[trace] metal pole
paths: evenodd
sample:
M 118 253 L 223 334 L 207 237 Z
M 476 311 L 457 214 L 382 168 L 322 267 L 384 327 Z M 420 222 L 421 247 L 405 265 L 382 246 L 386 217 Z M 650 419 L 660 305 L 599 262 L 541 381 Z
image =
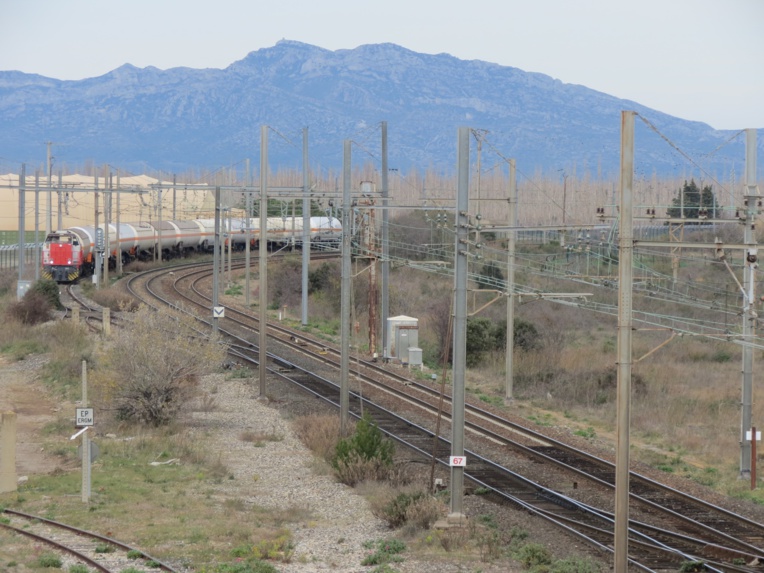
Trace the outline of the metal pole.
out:
M 352 285 L 351 270 L 351 189 L 351 140 L 345 140 L 343 151 L 343 191 L 342 220 L 341 307 L 341 369 L 340 392 L 340 432 L 342 436 L 347 436 L 349 411 L 349 343 L 351 326 L 350 321 L 350 298 Z
M 259 301 L 259 359 L 260 397 L 264 398 L 266 394 L 267 328 L 267 212 L 268 208 L 267 191 L 268 161 L 268 126 L 264 125 L 261 128 L 260 181 L 259 247 L 259 280 L 260 284 Z
M 310 253 L 310 236 L 311 226 L 310 222 L 311 210 L 309 190 L 309 171 L 308 148 L 308 127 L 303 128 L 303 201 L 302 205 L 303 215 L 302 248 L 302 278 L 301 287 L 302 291 L 301 306 L 301 323 L 304 327 L 308 325 L 308 301 Z
M 507 301 L 506 346 L 505 379 L 505 400 L 510 403 L 513 399 L 513 362 L 514 340 L 514 289 L 515 267 L 516 230 L 511 230 L 508 235 L 508 250 Z M 509 159 L 509 222 L 511 226 L 517 227 L 517 198 L 516 175 L 516 163 L 514 159 Z
M 389 344 L 387 326 L 389 315 L 389 274 L 390 270 L 389 251 L 389 213 L 387 208 L 389 204 L 388 159 L 388 145 L 387 122 L 383 121 L 381 125 L 382 140 L 381 145 L 381 166 L 382 202 L 383 206 L 382 215 L 382 253 L 381 270 L 382 274 L 381 281 L 381 321 L 383 358 L 387 358 L 389 354 Z
M 745 207 L 746 215 L 744 231 L 744 243 L 751 246 L 746 251 L 743 283 L 745 291 L 743 314 L 743 340 L 747 342 L 751 341 L 754 334 L 756 315 L 754 308 L 755 267 L 757 263 L 757 244 L 754 228 L 758 202 L 760 198 L 756 184 L 756 129 L 746 129 L 746 178 Z M 751 442 L 746 439 L 746 432 L 750 430 L 752 421 L 752 404 L 753 348 L 744 344 L 742 352 L 742 376 L 740 477 L 744 478 L 751 472 Z
M 455 219 L 456 230 L 455 248 L 453 361 L 452 418 L 451 457 L 464 457 L 464 445 L 466 349 L 467 297 L 468 253 L 467 248 L 469 217 L 469 146 L 470 128 L 461 126 L 458 131 L 457 166 L 457 197 Z M 460 524 L 464 521 L 463 501 L 464 466 L 451 465 L 450 489 L 451 493 L 448 522 Z
M 623 111 L 621 131 L 621 172 L 619 237 L 619 301 L 617 351 L 618 355 L 617 386 L 617 439 L 615 489 L 614 571 L 621 573 L 627 571 L 628 557 L 629 488 L 630 442 L 630 411 L 632 356 L 632 341 L 631 337 L 632 323 L 633 245 L 633 202 L 632 194 L 634 163 L 634 111 Z

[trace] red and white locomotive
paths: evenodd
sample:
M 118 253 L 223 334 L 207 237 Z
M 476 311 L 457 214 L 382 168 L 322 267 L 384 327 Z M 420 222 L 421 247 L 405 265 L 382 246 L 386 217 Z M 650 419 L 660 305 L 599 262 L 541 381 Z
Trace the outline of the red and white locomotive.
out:
M 208 252 L 212 250 L 215 237 L 215 219 L 195 219 L 185 221 L 173 220 L 137 223 L 120 223 L 118 233 L 115 223 L 108 226 L 108 241 L 104 235 L 104 244 L 109 246 L 109 260 L 114 264 L 118 255 L 122 258 L 123 264 L 136 259 L 151 259 L 160 248 L 163 258 L 173 258 L 193 251 Z M 42 277 L 61 282 L 70 282 L 91 274 L 95 268 L 97 233 L 95 226 L 82 226 L 51 232 L 46 236 L 42 254 Z M 303 237 L 303 217 L 269 217 L 267 221 L 267 239 L 269 243 L 302 245 Z M 244 248 L 247 238 L 247 226 L 250 231 L 250 240 L 253 247 L 259 245 L 259 219 L 232 218 L 228 220 L 221 220 L 220 232 L 225 235 L 225 245 L 230 241 L 232 249 L 239 250 Z M 319 245 L 336 244 L 341 240 L 342 230 L 340 221 L 333 217 L 310 217 L 310 242 Z M 107 231 L 105 225 L 100 225 L 98 230 L 105 235 Z

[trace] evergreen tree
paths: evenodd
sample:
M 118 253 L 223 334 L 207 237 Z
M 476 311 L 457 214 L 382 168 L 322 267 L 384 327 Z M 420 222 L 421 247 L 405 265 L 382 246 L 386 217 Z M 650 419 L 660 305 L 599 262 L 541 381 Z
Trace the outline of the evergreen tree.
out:
M 693 178 L 689 183 L 685 180 L 683 188 L 677 192 L 677 196 L 672 201 L 672 206 L 666 211 L 669 217 L 676 218 L 697 219 L 701 217 L 711 219 L 715 218 L 715 213 L 717 205 L 715 197 L 710 184 L 700 189 L 699 189 Z M 683 210 L 682 207 L 682 197 L 683 199 Z

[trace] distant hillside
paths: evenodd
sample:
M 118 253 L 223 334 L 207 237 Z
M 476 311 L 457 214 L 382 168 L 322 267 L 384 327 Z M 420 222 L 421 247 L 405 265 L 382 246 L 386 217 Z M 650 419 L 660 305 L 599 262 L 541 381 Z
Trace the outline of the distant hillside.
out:
M 656 126 L 673 144 L 714 176 L 728 178 L 735 167 L 740 174 L 744 160 L 744 138 L 723 145 L 735 132 L 714 130 L 706 124 L 682 120 L 578 85 L 565 84 L 548 76 L 481 61 L 464 61 L 446 54 L 425 55 L 391 44 L 365 45 L 352 50 L 331 51 L 294 41 L 281 41 L 273 47 L 255 51 L 224 69 L 175 68 L 167 70 L 123 66 L 103 76 L 77 81 L 64 81 L 18 72 L 0 72 L 0 157 L 7 161 L 45 163 L 45 141 L 55 141 L 57 161 L 78 165 L 90 160 L 139 173 L 151 169 L 181 173 L 190 168 L 214 169 L 251 159 L 253 166 L 258 164 L 260 125 L 267 124 L 284 137 L 273 135 L 268 139 L 271 168 L 301 168 L 301 129 L 309 127 L 311 166 L 320 170 L 341 168 L 343 139 L 354 140 L 354 163 L 379 162 L 379 122 L 388 121 L 390 168 L 436 169 L 448 173 L 455 170 L 457 128 L 464 125 L 487 131 L 486 161 L 495 162 L 500 156 L 516 158 L 524 173 L 558 171 L 612 175 L 619 169 L 620 110 L 634 109 Z M 673 146 L 637 120 L 636 166 L 638 173 L 683 176 L 696 169 Z

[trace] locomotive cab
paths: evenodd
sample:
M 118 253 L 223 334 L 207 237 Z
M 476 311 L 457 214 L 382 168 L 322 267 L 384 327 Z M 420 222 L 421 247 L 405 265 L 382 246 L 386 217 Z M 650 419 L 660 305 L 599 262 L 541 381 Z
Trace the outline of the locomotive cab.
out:
M 82 253 L 80 241 L 77 235 L 68 231 L 50 232 L 46 237 L 43 247 L 42 276 L 59 282 L 70 282 L 78 279 L 82 271 Z

